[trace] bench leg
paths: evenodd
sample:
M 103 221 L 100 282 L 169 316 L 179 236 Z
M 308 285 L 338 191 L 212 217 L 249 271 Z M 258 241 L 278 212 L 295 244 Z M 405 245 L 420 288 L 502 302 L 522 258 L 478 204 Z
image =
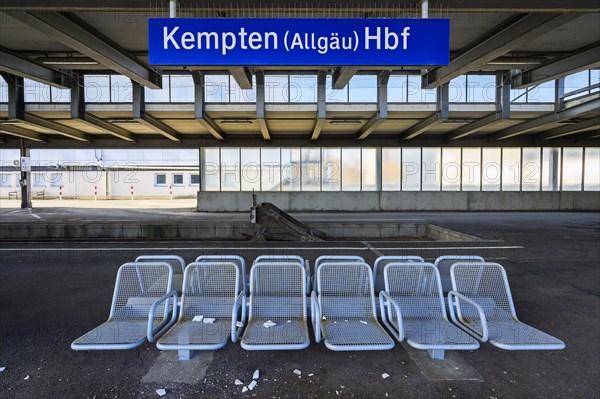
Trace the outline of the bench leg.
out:
M 428 350 L 428 352 L 430 356 L 433 360 L 444 360 L 445 358 L 445 351 L 441 349 L 434 349 L 432 350 Z
M 178 350 L 178 359 L 181 360 L 190 360 L 193 356 L 193 351 L 189 350 Z

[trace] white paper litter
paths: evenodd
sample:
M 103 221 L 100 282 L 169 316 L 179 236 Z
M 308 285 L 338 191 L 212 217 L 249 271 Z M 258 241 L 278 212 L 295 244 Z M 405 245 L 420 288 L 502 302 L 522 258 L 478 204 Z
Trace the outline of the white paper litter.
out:
M 243 382 L 241 380 L 237 379 L 234 382 L 235 385 L 238 386 L 243 385 Z
M 364 321 L 361 320 L 360 323 L 364 324 L 368 324 L 368 322 Z
M 315 376 L 313 375 L 315 374 L 311 373 L 307 375 L 310 377 Z
M 216 319 L 214 318 L 206 318 L 206 316 L 203 320 L 203 323 L 208 324 L 212 324 L 214 323 Z
M 242 322 L 238 321 L 236 323 L 236 327 L 243 327 L 244 325 Z
M 382 376 L 383 379 L 385 379 L 389 377 L 390 375 L 387 373 L 383 373 Z
M 255 380 L 259 378 L 260 372 L 259 374 L 259 370 L 255 370 L 254 374 L 253 375 L 253 379 L 255 379 Z
M 248 389 L 251 390 L 253 390 L 256 386 L 258 381 L 254 380 L 248 385 Z
M 158 395 L 162 397 L 162 396 L 166 395 L 166 390 L 164 389 L 157 389 L 156 392 Z
M 242 389 L 242 393 L 244 393 L 248 391 L 248 389 L 245 385 Z
M 30 378 L 28 374 L 24 379 L 24 380 L 28 380 Z
M 0 367 L 0 372 L 1 372 L 5 371 L 6 367 Z
M 287 320 L 287 324 L 292 323 L 292 321 L 291 320 Z
M 268 322 L 263 323 L 263 325 L 265 328 L 269 328 L 273 327 L 277 325 L 278 324 L 270 320 L 266 321 Z
M 297 369 L 296 368 L 293 372 L 297 375 L 300 376 L 302 374 L 301 370 Z
M 204 318 L 204 316 L 202 315 L 197 315 L 196 317 L 195 315 L 192 321 L 195 322 L 202 322 Z

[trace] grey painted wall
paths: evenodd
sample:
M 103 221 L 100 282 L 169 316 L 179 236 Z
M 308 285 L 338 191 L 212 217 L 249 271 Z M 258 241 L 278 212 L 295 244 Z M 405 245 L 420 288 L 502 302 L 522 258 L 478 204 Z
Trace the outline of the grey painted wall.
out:
M 270 202 L 287 211 L 458 211 L 600 211 L 600 192 L 474 192 L 263 192 L 257 193 L 257 202 Z M 251 206 L 251 192 L 198 192 L 198 211 L 213 212 L 227 212 L 248 211 Z

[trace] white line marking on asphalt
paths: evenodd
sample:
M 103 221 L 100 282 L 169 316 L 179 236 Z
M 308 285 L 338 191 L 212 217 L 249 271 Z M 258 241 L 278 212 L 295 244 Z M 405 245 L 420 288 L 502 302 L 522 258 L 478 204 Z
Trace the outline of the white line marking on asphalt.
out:
M 384 256 L 384 254 L 376 248 L 372 246 L 369 242 L 365 241 L 361 241 L 361 243 L 367 247 L 372 251 L 378 256 Z
M 210 251 L 247 251 L 251 250 L 262 251 L 287 251 L 310 250 L 317 250 L 321 251 L 328 250 L 334 250 L 338 251 L 345 250 L 359 251 L 374 250 L 397 251 L 405 251 L 409 250 L 422 251 L 457 250 L 490 249 L 523 249 L 523 246 L 493 246 L 477 247 L 479 246 L 467 247 L 463 246 L 459 247 L 392 247 L 388 248 L 350 247 L 228 247 L 224 246 L 210 247 L 115 247 L 85 247 L 46 248 L 0 248 L 0 251 L 53 251 L 76 250 L 118 251 L 138 251 L 142 250 L 161 251 L 189 251 L 193 250 Z
M 27 208 L 30 215 L 36 218 L 41 220 L 42 218 L 39 216 L 33 213 L 32 214 L 31 208 Z

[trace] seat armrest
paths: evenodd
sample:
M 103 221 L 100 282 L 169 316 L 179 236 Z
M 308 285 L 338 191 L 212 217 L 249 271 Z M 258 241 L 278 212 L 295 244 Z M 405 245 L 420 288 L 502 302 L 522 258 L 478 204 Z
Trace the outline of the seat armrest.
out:
M 397 302 L 390 296 L 388 292 L 384 291 L 380 291 L 379 299 L 380 305 L 381 318 L 383 323 L 399 342 L 404 341 L 404 333 L 401 309 Z M 392 316 L 392 307 L 396 314 L 396 318 L 398 322 L 396 326 L 393 325 Z M 386 309 L 386 304 L 387 306 L 387 312 Z
M 246 300 L 246 296 L 245 291 L 242 291 L 237 298 L 232 311 L 231 339 L 233 343 L 237 342 L 241 334 L 246 323 L 247 311 Z M 237 327 L 238 319 L 238 310 L 241 306 L 242 310 L 241 326 Z
M 482 342 L 486 342 L 489 337 L 489 333 L 485 313 L 482 307 L 472 299 L 456 291 L 450 291 L 448 294 L 448 305 L 451 319 L 456 325 L 471 335 L 473 335 Z M 481 324 L 482 330 L 481 332 L 475 330 L 470 326 L 465 324 L 457 318 L 456 311 L 460 312 L 458 305 L 459 300 L 467 302 L 477 310 Z
M 177 318 L 177 308 L 178 296 L 176 291 L 172 290 L 152 304 L 148 317 L 147 336 L 149 342 L 153 343 L 162 335 L 173 325 Z M 161 303 L 167 301 L 173 296 L 173 308 L 171 318 L 167 324 L 163 326 L 158 326 L 156 329 L 160 331 L 155 332 L 153 326 L 154 317 L 156 310 Z M 169 306 L 167 302 L 167 306 Z
M 316 343 L 320 343 L 321 339 L 321 311 L 319 306 L 318 299 L 316 292 L 312 290 L 311 297 L 311 317 L 315 338 Z

